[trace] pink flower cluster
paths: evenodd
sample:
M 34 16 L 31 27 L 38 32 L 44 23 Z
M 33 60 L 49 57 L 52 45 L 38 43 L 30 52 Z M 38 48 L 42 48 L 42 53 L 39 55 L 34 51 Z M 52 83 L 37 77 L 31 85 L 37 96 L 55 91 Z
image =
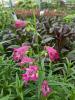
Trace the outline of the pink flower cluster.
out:
M 28 23 L 22 20 L 19 20 L 19 19 L 15 21 L 15 27 L 17 28 L 21 28 L 26 26 L 27 24 Z
M 25 64 L 25 63 L 34 62 L 34 59 L 30 58 L 26 56 L 26 52 L 29 50 L 30 46 L 23 46 L 19 48 L 14 48 L 13 57 L 13 58 L 15 61 L 19 61 L 18 65 L 19 64 L 21 66 Z M 29 81 L 34 81 L 35 82 L 38 78 L 39 77 L 38 72 L 38 68 L 39 70 L 38 66 L 34 65 L 31 66 L 31 64 L 28 68 L 25 68 L 21 69 L 26 71 L 23 75 L 22 73 L 22 78 L 24 81 L 26 85 Z M 59 54 L 57 51 L 57 50 L 54 49 L 54 48 L 47 46 L 44 48 L 47 50 L 49 57 L 51 61 L 56 61 L 60 59 Z M 43 96 L 48 96 L 52 91 L 52 90 L 49 86 L 47 81 L 45 79 L 42 84 L 41 89 Z
M 23 47 L 15 48 L 14 49 L 13 54 L 13 58 L 14 60 L 20 62 L 17 64 L 21 66 L 24 65 L 26 63 L 34 62 L 34 59 L 31 58 L 26 56 L 26 52 L 29 50 L 30 46 L 21 46 Z M 30 81 L 36 81 L 38 78 L 38 67 L 34 65 L 35 66 L 29 66 L 29 68 L 25 68 L 21 69 L 26 71 L 26 73 L 22 74 L 22 77 L 24 81 L 26 84 Z
M 22 74 L 22 77 L 24 81 L 26 84 L 30 81 L 36 81 L 38 78 L 38 66 L 29 66 L 29 68 L 25 68 L 26 72 L 27 73 Z
M 43 95 L 44 96 L 48 96 L 48 93 L 49 95 L 52 91 L 52 90 L 48 85 L 48 83 L 45 79 L 42 84 L 41 90 Z
M 23 47 L 15 48 L 14 47 L 13 56 L 14 61 L 18 61 L 20 63 L 18 63 L 20 66 L 25 64 L 26 63 L 34 62 L 34 60 L 33 59 L 28 57 L 25 55 L 28 50 L 29 50 L 30 46 L 21 46 Z
M 58 61 L 60 59 L 58 51 L 56 50 L 52 47 L 46 46 L 45 49 L 47 50 L 49 57 L 51 61 Z
M 45 79 L 42 84 L 41 90 L 43 95 L 44 96 L 48 96 L 48 93 L 49 95 L 52 91 L 52 90 L 48 85 L 48 83 Z

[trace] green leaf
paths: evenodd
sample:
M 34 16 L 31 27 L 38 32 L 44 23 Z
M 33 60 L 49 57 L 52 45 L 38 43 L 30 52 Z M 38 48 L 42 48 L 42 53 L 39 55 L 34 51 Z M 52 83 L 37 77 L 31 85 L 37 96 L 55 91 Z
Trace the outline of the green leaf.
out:
M 75 50 L 72 50 L 72 51 L 68 53 L 68 56 L 67 54 L 68 59 L 75 61 Z
M 42 59 L 41 63 L 40 67 L 41 65 L 39 73 L 38 86 L 38 98 L 40 98 L 41 88 L 42 83 L 45 78 L 45 73 L 44 64 L 44 60 L 46 59 Z
M 20 46 L 17 45 L 12 45 L 8 46 L 8 48 L 16 48 Z
M 71 94 L 70 99 L 71 100 L 75 100 L 75 92 L 74 90 Z
M 21 98 L 19 99 L 23 100 L 23 93 L 22 89 L 23 83 L 21 79 L 20 81 L 18 74 L 16 72 L 16 89 L 17 95 Z
M 46 43 L 54 39 L 53 37 L 49 37 L 43 40 L 42 39 L 42 43 Z
M 1 98 L 0 100 L 9 100 L 9 95 L 6 96 Z
M 2 44 L 0 44 L 0 52 L 3 53 L 4 52 L 4 48 Z

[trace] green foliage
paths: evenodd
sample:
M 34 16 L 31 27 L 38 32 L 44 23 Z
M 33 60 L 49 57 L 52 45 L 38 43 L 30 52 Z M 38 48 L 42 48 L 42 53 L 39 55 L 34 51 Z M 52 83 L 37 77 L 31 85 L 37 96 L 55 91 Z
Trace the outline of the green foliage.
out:
M 74 18 L 75 20 L 75 14 L 70 14 L 72 15 L 68 15 L 64 17 L 64 21 L 67 23 L 69 23 L 73 21 Z
M 5 8 L 1 5 L 0 6 L 0 31 L 6 29 L 4 28 L 8 28 L 11 24 L 12 20 L 11 14 L 11 11 L 8 7 L 7 9 Z
M 75 3 L 75 0 L 67 0 L 68 3 Z
M 20 69 L 12 60 L 8 59 L 4 60 L 6 58 L 1 56 L 0 57 L 0 100 L 16 100 L 14 99 L 21 100 L 27 100 L 25 99 L 30 100 L 28 99 L 32 100 L 36 100 L 36 98 L 43 100 L 46 98 L 43 98 L 42 94 L 41 93 L 41 85 L 44 79 L 48 80 L 49 84 L 52 88 L 54 90 L 52 90 L 53 92 L 48 96 L 48 100 L 54 100 L 52 99 L 56 100 L 59 99 L 57 100 L 63 99 L 65 100 L 69 98 L 71 100 L 73 99 L 75 95 L 74 90 L 75 82 L 74 84 L 75 78 L 74 79 L 75 75 L 75 70 L 73 66 L 74 66 L 74 63 L 70 61 L 67 58 L 66 61 L 64 63 L 60 63 L 54 64 L 51 63 L 47 66 L 45 68 L 45 59 L 42 59 L 42 57 L 38 63 L 39 63 L 39 78 L 37 82 L 35 84 L 31 82 L 28 86 L 25 86 L 25 84 L 23 84 L 23 80 L 21 78 L 22 71 Z M 63 72 L 63 74 L 60 73 Z M 60 66 L 63 65 L 62 67 Z M 49 65 L 49 69 L 48 68 Z M 58 71 L 58 75 L 57 73 Z M 45 75 L 46 74 L 48 75 Z
M 1 100 L 5 100 L 5 98 L 7 98 L 7 100 L 10 100 L 8 98 L 11 98 L 11 100 L 12 100 L 13 97 L 14 96 L 15 99 L 17 97 L 16 90 L 15 89 L 17 88 L 15 87 L 17 83 L 16 83 L 16 71 L 18 73 L 21 71 L 18 68 L 16 68 L 15 63 L 12 60 L 10 60 L 8 58 L 5 60 L 5 57 L 0 56 L 0 98 L 1 98 Z M 4 97 L 5 95 L 6 97 Z M 14 93 L 12 94 L 12 93 Z M 16 95 L 15 95 L 16 94 Z M 16 97 L 15 97 L 16 96 Z
M 21 9 L 33 9 L 34 7 L 34 9 L 38 7 L 38 6 L 34 0 L 24 0 L 26 1 L 22 1 L 19 3 L 20 4 L 16 6 L 16 8 Z

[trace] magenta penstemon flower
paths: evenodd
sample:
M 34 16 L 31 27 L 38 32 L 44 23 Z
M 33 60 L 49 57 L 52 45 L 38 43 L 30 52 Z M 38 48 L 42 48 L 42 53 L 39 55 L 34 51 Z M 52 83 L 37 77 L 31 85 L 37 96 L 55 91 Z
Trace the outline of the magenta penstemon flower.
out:
M 13 54 L 13 58 L 16 62 L 17 61 L 21 60 L 24 55 L 24 53 L 25 55 L 28 50 L 29 50 L 30 46 L 21 46 L 23 47 L 15 48 L 14 49 Z
M 44 80 L 42 84 L 41 90 L 42 92 L 43 97 L 44 96 L 48 96 L 52 91 L 52 90 L 49 86 L 47 80 Z
M 26 72 L 25 74 L 22 74 L 22 78 L 26 84 L 30 81 L 36 81 L 38 78 L 38 66 L 29 66 L 29 68 L 25 68 Z
M 26 26 L 27 24 L 28 23 L 22 20 L 17 19 L 15 22 L 15 27 L 17 28 L 21 28 Z
M 51 61 L 58 61 L 60 59 L 58 51 L 52 47 L 46 46 L 45 49 L 47 50 L 49 57 Z
M 25 56 L 20 60 L 22 61 L 18 63 L 20 66 L 25 64 L 26 63 L 30 63 L 34 62 L 34 59 L 30 58 L 26 56 Z

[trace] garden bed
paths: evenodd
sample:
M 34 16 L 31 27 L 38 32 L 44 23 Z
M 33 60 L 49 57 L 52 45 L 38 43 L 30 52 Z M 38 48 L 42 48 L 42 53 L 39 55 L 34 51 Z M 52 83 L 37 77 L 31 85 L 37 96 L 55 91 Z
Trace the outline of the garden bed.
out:
M 48 9 L 40 10 L 35 7 L 35 11 L 34 9 L 33 11 L 32 3 L 28 2 L 28 9 L 24 8 L 24 4 L 22 8 L 16 8 L 18 7 L 12 8 L 5 8 L 2 6 L 0 6 L 0 57 L 0 100 L 75 100 L 75 18 L 75 14 L 68 15 L 68 13 L 63 11 L 62 12 L 57 9 L 50 10 Z M 31 8 L 32 6 L 32 9 L 28 10 Z

